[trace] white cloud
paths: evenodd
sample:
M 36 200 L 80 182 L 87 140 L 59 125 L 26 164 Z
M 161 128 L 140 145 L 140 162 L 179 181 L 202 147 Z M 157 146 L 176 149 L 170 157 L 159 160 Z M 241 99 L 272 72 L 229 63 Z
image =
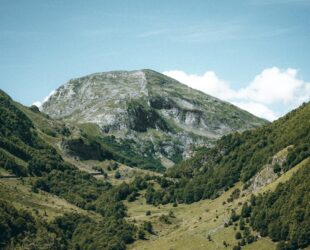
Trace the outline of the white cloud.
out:
M 31 105 L 34 105 L 38 107 L 40 110 L 43 104 L 44 103 L 54 94 L 56 93 L 56 90 L 54 90 L 50 92 L 43 100 L 44 101 L 36 101 Z
M 191 87 L 202 91 L 206 93 L 230 102 L 241 108 L 246 110 L 257 116 L 265 118 L 272 121 L 282 115 L 283 110 L 278 110 L 277 107 L 282 106 L 286 112 L 300 105 L 302 102 L 309 101 L 310 97 L 310 83 L 304 81 L 298 77 L 298 70 L 289 68 L 284 71 L 276 67 L 272 67 L 264 70 L 259 74 L 244 88 L 236 89 L 231 88 L 228 82 L 221 79 L 212 71 L 208 71 L 202 75 L 185 74 L 187 73 L 178 70 L 162 72 L 165 74 Z
M 265 105 L 260 103 L 254 102 L 231 102 L 235 105 L 255 115 L 256 116 L 264 118 L 270 121 L 277 119 L 277 115 L 269 108 Z
M 231 98 L 236 95 L 235 94 L 235 93 L 231 88 L 228 83 L 223 80 L 219 79 L 216 74 L 212 71 L 208 71 L 201 76 L 193 74 L 186 74 L 185 72 L 177 70 L 173 70 L 175 71 L 166 71 L 162 73 L 177 80 L 180 82 L 185 84 L 193 88 L 201 91 L 216 97 L 226 100 Z
M 295 101 L 297 96 L 300 95 L 300 91 L 304 86 L 304 81 L 297 79 L 297 70 L 293 69 L 288 69 L 282 71 L 274 66 L 273 68 L 263 70 L 263 72 L 255 77 L 253 81 L 245 88 L 238 91 L 238 98 L 243 99 L 251 100 L 267 104 L 270 104 L 278 102 L 282 102 L 286 104 L 291 103 Z

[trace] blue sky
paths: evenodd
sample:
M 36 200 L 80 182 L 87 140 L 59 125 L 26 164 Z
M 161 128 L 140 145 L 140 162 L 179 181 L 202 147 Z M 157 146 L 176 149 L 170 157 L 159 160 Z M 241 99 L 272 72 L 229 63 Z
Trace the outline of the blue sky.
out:
M 101 71 L 149 68 L 168 74 L 191 86 L 231 102 L 256 114 L 272 120 L 288 111 L 310 97 L 310 70 L 309 66 L 310 36 L 310 0 L 246 0 L 222 1 L 194 0 L 190 1 L 174 0 L 112 0 L 71 1 L 59 0 L 0 0 L 0 87 L 15 99 L 26 105 L 42 99 L 52 91 L 71 78 Z M 275 95 L 266 101 L 262 99 L 269 85 Z M 282 88 L 282 80 L 287 88 L 280 97 L 276 90 Z

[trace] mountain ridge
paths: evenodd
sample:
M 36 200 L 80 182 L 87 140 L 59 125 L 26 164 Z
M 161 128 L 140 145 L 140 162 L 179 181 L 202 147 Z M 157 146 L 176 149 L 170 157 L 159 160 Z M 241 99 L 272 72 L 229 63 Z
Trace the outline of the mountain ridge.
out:
M 141 155 L 154 150 L 152 157 L 162 162 L 172 162 L 168 165 L 176 163 L 174 155 L 181 153 L 183 159 L 191 155 L 196 146 L 211 146 L 214 141 L 223 135 L 231 132 L 254 128 L 266 123 L 263 119 L 258 118 L 228 103 L 189 87 L 169 77 L 152 70 L 145 69 L 132 71 L 111 71 L 91 74 L 83 77 L 72 79 L 57 89 L 55 93 L 42 105 L 42 111 L 53 118 L 62 120 L 70 124 L 79 124 L 92 123 L 98 125 L 103 135 L 112 135 L 119 139 L 130 139 L 135 141 L 137 152 Z

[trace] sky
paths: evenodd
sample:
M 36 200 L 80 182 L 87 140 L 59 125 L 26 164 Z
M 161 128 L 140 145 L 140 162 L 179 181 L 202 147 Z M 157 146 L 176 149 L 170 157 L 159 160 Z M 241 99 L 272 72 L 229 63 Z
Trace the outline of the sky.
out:
M 237 0 L 231 1 L 217 0 L 112 0 L 74 0 L 0 0 L 0 88 L 8 93 L 11 97 L 25 105 L 41 102 L 53 91 L 70 79 L 96 72 L 115 70 L 131 70 L 148 68 L 161 72 L 195 88 L 234 104 L 256 115 L 273 121 L 302 103 L 310 100 L 310 0 Z

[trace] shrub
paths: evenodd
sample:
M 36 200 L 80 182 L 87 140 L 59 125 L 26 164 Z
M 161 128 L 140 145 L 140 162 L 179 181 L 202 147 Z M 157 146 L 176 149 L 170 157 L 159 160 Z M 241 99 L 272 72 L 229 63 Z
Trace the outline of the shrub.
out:
M 114 176 L 116 180 L 117 179 L 120 179 L 121 177 L 121 175 L 119 171 L 116 171 Z
M 235 238 L 238 240 L 242 238 L 242 236 L 240 232 L 238 232 L 235 234 Z

